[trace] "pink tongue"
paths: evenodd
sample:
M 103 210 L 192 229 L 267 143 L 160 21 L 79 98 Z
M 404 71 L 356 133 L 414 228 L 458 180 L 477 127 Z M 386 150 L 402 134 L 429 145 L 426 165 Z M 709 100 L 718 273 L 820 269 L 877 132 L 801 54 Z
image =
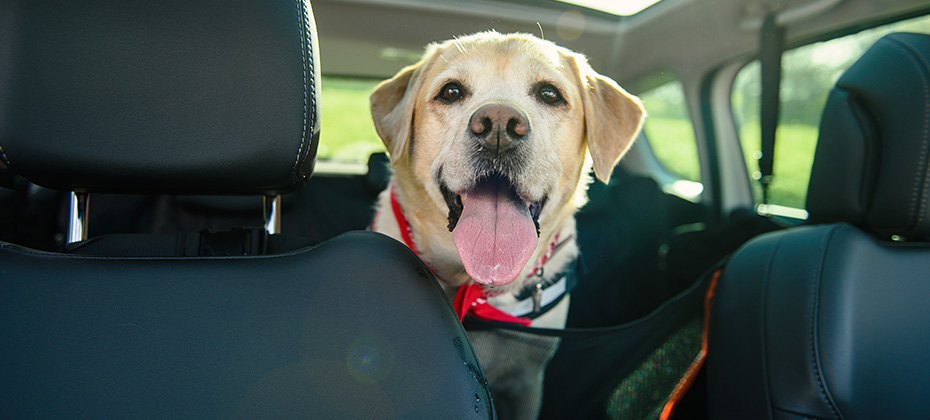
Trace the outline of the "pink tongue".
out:
M 465 196 L 463 211 L 452 233 L 454 242 L 468 274 L 478 283 L 490 285 L 503 285 L 514 281 L 532 254 L 537 244 L 537 235 L 535 226 L 527 206 L 512 199 L 507 187 L 498 182 L 484 182 Z

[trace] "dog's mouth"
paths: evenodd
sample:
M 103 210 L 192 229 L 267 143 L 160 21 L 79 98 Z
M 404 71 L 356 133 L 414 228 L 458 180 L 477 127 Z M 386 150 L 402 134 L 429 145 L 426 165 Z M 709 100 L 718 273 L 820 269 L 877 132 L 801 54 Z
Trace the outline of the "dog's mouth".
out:
M 449 208 L 448 225 L 457 249 L 467 272 L 477 282 L 490 285 L 503 285 L 514 281 L 535 250 L 539 235 L 539 216 L 547 199 L 529 202 L 521 197 L 510 180 L 498 173 L 480 178 L 473 188 L 460 194 L 450 190 L 440 181 L 439 186 Z
M 536 229 L 537 238 L 539 235 L 539 216 L 546 203 L 548 197 L 543 197 L 540 201 L 528 202 L 522 199 L 516 192 L 511 181 L 500 175 L 495 174 L 479 180 L 474 189 L 478 189 L 484 184 L 494 184 L 495 189 L 507 188 L 511 199 L 518 204 L 521 203 L 526 206 Z M 444 183 L 440 182 L 439 187 L 442 194 L 449 209 L 448 218 L 448 228 L 451 233 L 454 230 L 461 216 L 464 207 L 462 197 L 463 196 L 448 189 Z

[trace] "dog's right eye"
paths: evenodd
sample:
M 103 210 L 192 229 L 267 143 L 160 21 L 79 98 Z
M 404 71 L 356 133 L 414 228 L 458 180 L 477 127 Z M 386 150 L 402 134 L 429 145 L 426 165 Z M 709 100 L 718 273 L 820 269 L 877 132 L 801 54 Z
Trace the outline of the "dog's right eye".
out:
M 438 97 L 444 101 L 451 103 L 456 101 L 460 99 L 464 96 L 464 89 L 457 83 L 453 82 L 449 82 L 443 86 L 439 93 Z
M 561 104 L 565 102 L 561 93 L 556 87 L 550 84 L 541 84 L 536 90 L 536 94 L 539 100 L 548 105 L 557 105 Z

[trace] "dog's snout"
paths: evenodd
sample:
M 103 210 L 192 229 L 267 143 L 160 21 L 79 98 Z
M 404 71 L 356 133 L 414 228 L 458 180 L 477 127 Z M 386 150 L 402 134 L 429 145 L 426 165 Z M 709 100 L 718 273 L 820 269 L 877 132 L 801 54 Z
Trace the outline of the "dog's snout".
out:
M 525 114 L 514 106 L 499 104 L 489 104 L 481 107 L 472 115 L 469 124 L 469 129 L 481 146 L 495 153 L 503 153 L 515 147 L 517 142 L 523 139 L 528 133 L 530 129 L 528 120 Z

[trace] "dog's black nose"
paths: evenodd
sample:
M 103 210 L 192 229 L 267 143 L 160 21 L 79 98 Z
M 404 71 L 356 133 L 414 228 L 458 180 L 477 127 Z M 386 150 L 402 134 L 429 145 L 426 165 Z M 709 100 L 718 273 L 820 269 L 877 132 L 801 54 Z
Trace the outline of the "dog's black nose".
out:
M 482 147 L 494 153 L 503 153 L 515 147 L 517 142 L 525 137 L 530 129 L 528 119 L 524 113 L 511 105 L 497 104 L 487 104 L 478 109 L 471 117 L 469 127 L 471 132 Z

